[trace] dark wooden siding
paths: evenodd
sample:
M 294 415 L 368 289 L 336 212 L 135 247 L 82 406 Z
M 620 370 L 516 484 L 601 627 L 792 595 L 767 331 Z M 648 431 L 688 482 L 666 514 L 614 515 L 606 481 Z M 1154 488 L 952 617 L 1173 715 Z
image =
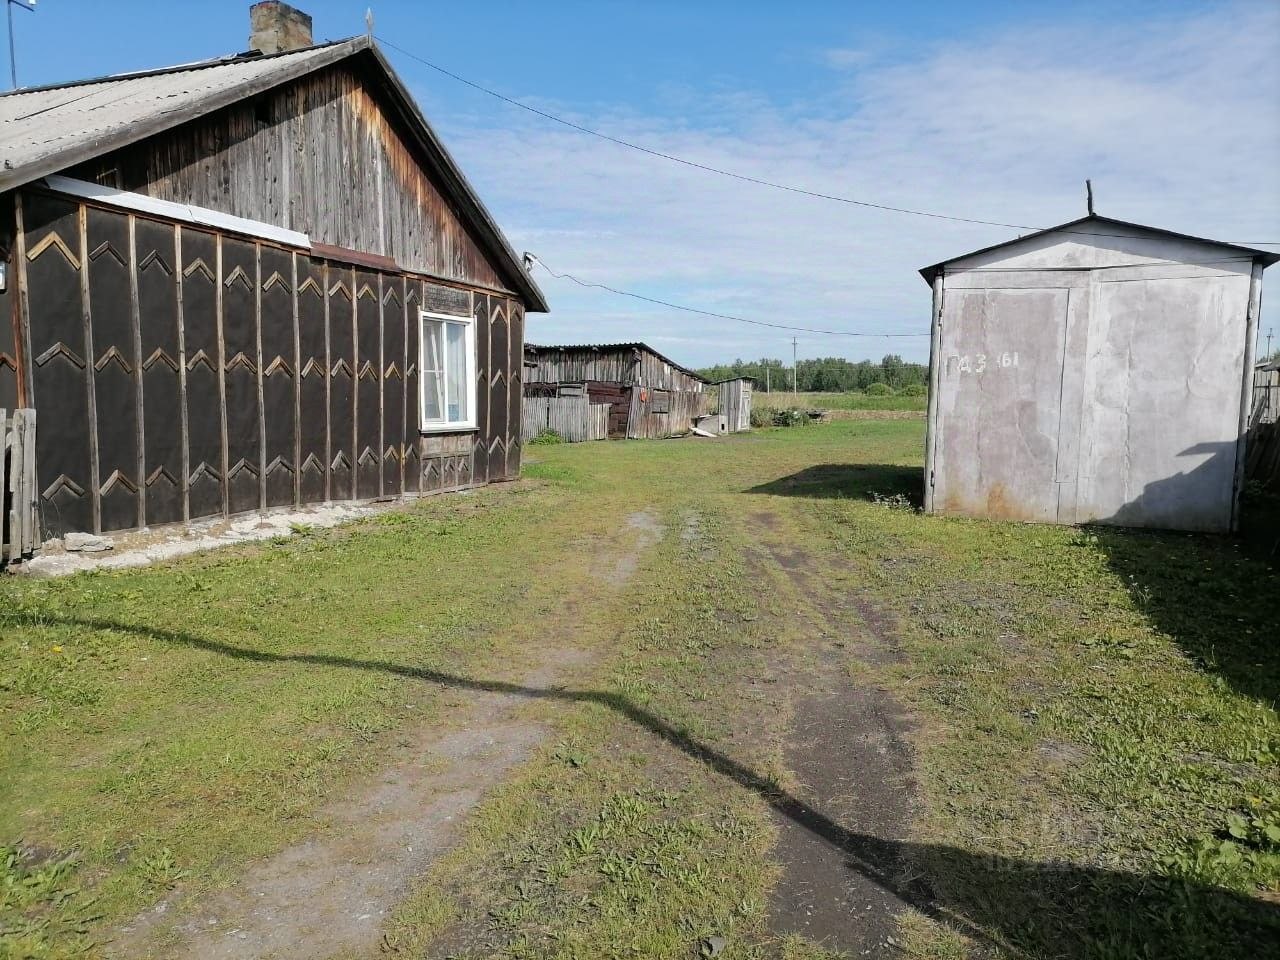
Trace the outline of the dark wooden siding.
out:
M 609 439 L 621 439 L 626 437 L 631 403 L 631 388 L 620 384 L 591 381 L 586 384 L 590 404 L 609 404 L 608 425 L 607 430 Z
M 202 206 L 306 233 L 313 241 L 390 257 L 403 269 L 503 290 L 510 289 L 491 257 L 468 232 L 456 209 L 353 69 L 338 65 L 67 171 L 68 175 L 167 200 Z
M 52 538 L 76 530 L 108 531 L 279 506 L 437 491 L 518 477 L 523 311 L 518 301 L 482 290 L 449 286 L 452 298 L 469 305 L 477 324 L 477 430 L 421 437 L 418 404 L 418 305 L 441 296 L 442 284 L 411 274 L 354 267 L 263 242 L 99 207 L 39 190 L 23 194 L 16 245 L 22 328 L 32 342 L 32 375 L 26 393 L 38 412 L 37 471 L 45 533 Z
M 610 403 L 609 437 L 658 438 L 689 433 L 693 418 L 706 412 L 710 398 L 703 380 L 647 349 L 631 345 L 607 345 L 599 347 L 568 346 L 531 348 L 525 355 L 523 369 L 527 391 L 538 393 L 540 384 L 586 383 L 593 403 Z
M 545 383 L 612 382 L 627 385 L 633 384 L 661 389 L 701 393 L 706 385 L 702 379 L 681 369 L 663 358 L 647 350 L 628 345 L 613 347 L 540 347 L 529 351 L 525 358 L 528 382 Z

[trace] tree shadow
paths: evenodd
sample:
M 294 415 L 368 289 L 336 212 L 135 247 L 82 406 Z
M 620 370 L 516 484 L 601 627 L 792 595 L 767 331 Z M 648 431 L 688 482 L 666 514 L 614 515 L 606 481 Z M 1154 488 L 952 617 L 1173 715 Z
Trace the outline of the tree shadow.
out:
M 923 501 L 923 472 L 921 467 L 889 464 L 820 464 L 805 468 L 795 473 L 749 488 L 746 493 L 800 497 L 814 499 L 866 499 L 905 497 L 912 505 L 919 507 Z
M 1096 538 L 1113 572 L 1125 583 L 1135 604 L 1154 626 L 1174 640 L 1187 656 L 1206 670 L 1218 673 L 1238 692 L 1274 706 L 1280 698 L 1280 629 L 1275 621 L 1280 593 L 1280 572 L 1273 563 L 1250 552 L 1236 539 L 1224 536 L 1149 531 L 1095 526 L 1087 528 Z
M 1280 939 L 1280 905 L 1194 882 L 1064 863 L 1038 862 L 982 854 L 945 845 L 908 842 L 868 835 L 842 824 L 755 771 L 708 746 L 620 694 L 604 691 L 532 687 L 503 681 L 479 679 L 408 665 L 325 654 L 279 654 L 231 645 L 180 632 L 104 619 L 87 619 L 20 612 L 0 615 L 0 622 L 28 626 L 59 626 L 133 633 L 163 643 L 192 648 L 254 663 L 314 665 L 383 673 L 455 688 L 603 706 L 650 732 L 728 780 L 759 795 L 776 812 L 837 850 L 849 871 L 872 882 L 915 909 L 990 947 L 1040 956 L 1177 957 L 1233 957 L 1266 955 Z

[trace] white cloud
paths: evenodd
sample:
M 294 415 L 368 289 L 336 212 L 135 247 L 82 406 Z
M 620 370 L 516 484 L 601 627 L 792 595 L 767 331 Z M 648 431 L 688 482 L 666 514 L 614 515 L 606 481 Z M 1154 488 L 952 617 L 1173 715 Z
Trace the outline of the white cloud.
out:
M 922 50 L 916 59 L 885 66 L 849 51 L 829 51 L 830 94 L 802 107 L 772 101 L 758 89 L 717 93 L 663 90 L 667 115 L 647 117 L 623 105 L 576 117 L 565 104 L 541 104 L 597 129 L 706 164 L 803 187 L 900 206 L 1011 223 L 1048 226 L 1083 214 L 1083 178 L 1093 177 L 1100 212 L 1193 234 L 1240 241 L 1280 240 L 1280 110 L 1274 94 L 1280 87 L 1280 7 L 1229 7 L 1209 15 L 1156 23 L 1012 29 L 977 46 L 949 41 Z M 798 196 L 714 176 L 597 140 L 510 108 L 484 107 L 483 118 L 456 113 L 428 96 L 428 112 L 516 247 L 532 249 L 555 270 L 670 300 L 774 322 L 872 332 L 926 331 L 930 297 L 917 268 L 1011 236 L 1015 231 L 918 218 Z M 554 313 L 530 318 L 528 339 L 543 342 L 648 339 L 665 344 L 677 360 L 694 365 L 747 356 L 789 354 L 788 335 L 639 304 L 540 275 Z M 927 340 L 861 340 L 800 335 L 802 355 L 879 356 L 890 350 L 921 361 L 927 354 Z

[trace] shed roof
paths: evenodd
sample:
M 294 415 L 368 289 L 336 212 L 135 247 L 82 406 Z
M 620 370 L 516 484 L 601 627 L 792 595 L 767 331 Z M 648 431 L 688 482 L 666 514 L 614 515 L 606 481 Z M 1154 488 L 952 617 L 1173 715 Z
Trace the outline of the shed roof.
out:
M 1251 256 L 1267 266 L 1280 260 L 1280 253 L 1190 235 L 1092 214 L 1063 224 L 1026 234 L 1019 237 L 962 254 L 923 268 L 919 272 L 930 286 L 941 269 L 956 262 L 1056 232 L 1078 236 L 1085 243 L 1091 237 L 1126 237 L 1131 235 L 1108 232 L 1106 228 L 1144 231 L 1172 238 L 1213 245 Z
M 385 95 L 425 161 L 458 204 L 464 221 L 476 232 L 531 311 L 547 311 L 546 300 L 486 208 L 379 49 L 369 37 L 358 37 L 267 56 L 254 52 L 151 70 L 0 93 L 0 141 L 4 164 L 0 172 L 0 192 L 10 190 L 149 137 L 337 63 L 349 61 L 363 68 Z
M 545 345 L 526 344 L 524 349 L 526 354 L 536 354 L 542 351 L 583 352 L 602 352 L 631 349 L 642 350 L 656 357 L 681 372 L 705 383 L 708 382 L 701 375 L 669 358 L 643 342 L 626 342 L 622 343 Z

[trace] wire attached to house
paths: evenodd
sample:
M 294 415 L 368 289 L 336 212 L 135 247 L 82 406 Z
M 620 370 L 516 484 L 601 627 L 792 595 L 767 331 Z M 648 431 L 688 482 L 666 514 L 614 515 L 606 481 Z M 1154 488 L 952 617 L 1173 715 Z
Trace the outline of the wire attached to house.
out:
M 528 261 L 541 267 L 552 277 L 569 280 L 582 287 L 600 289 L 614 294 L 680 311 L 768 328 L 833 336 L 843 336 L 865 338 L 913 338 L 930 336 L 930 332 L 894 333 L 881 333 L 829 330 L 767 322 L 688 306 L 620 289 L 604 284 L 583 280 L 569 273 L 560 273 L 551 268 L 537 256 L 526 252 L 525 256 Z
M 1000 227 L 1018 230 L 1040 231 L 1048 228 L 973 218 L 961 217 L 890 205 L 818 191 L 735 172 L 648 147 L 580 124 L 508 96 L 453 72 L 413 53 L 379 35 L 376 41 L 441 74 L 498 100 L 574 130 L 623 147 L 704 172 L 760 186 L 818 199 L 890 212 L 945 221 Z M 1064 231 L 1075 235 L 1124 238 L 1126 234 L 1071 230 Z M 1245 246 L 1280 246 L 1280 241 L 1216 241 Z

